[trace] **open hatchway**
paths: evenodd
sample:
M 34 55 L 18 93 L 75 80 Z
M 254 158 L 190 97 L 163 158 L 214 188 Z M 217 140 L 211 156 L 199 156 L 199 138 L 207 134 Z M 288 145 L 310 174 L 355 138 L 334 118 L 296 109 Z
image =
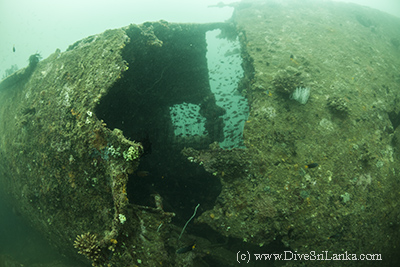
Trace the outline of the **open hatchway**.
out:
M 0 188 L 17 206 L 18 210 L 55 245 L 75 257 L 85 257 L 97 266 L 159 266 L 235 266 L 237 251 L 246 251 L 268 255 L 289 251 L 296 255 L 306 255 L 311 250 L 349 251 L 359 255 L 368 251 L 381 255 L 391 265 L 398 260 L 395 241 L 399 239 L 398 229 L 391 224 L 400 215 L 392 211 L 398 201 L 397 182 L 399 141 L 398 112 L 396 105 L 398 82 L 394 78 L 399 65 L 396 47 L 388 46 L 398 21 L 387 20 L 380 14 L 354 6 L 319 5 L 301 6 L 293 1 L 294 6 L 253 2 L 247 7 L 236 8 L 232 21 L 239 32 L 245 81 L 251 113 L 244 130 L 246 149 L 230 149 L 242 146 L 239 135 L 245 115 L 234 107 L 246 105 L 224 100 L 240 94 L 223 95 L 232 75 L 210 66 L 211 41 L 207 35 L 227 24 L 172 24 L 164 22 L 148 23 L 112 30 L 77 41 L 64 52 L 57 51 L 47 58 L 15 73 L 0 83 Z M 290 87 L 312 86 L 311 100 L 305 104 L 290 100 Z M 227 56 L 215 61 L 223 67 L 240 65 L 231 56 L 233 50 L 214 54 Z M 354 14 L 374 14 L 375 27 L 366 27 Z M 193 221 L 189 221 L 197 204 L 201 204 Z M 159 195 L 164 198 L 164 207 L 155 203 Z M 349 53 L 337 53 L 338 44 Z M 364 44 L 367 36 L 374 49 Z M 195 250 L 190 250 L 193 239 L 197 245 Z M 207 256 L 212 258 L 205 264 L 200 264 Z M 201 165 L 210 175 L 197 169 Z M 306 17 L 322 23 L 313 24 Z M 360 231 L 359 221 L 366 222 Z M 178 237 L 186 224 L 182 239 Z M 330 52 L 320 47 L 333 47 Z M 321 18 L 321 8 L 326 11 Z
M 121 129 L 126 137 L 142 143 L 144 153 L 140 160 L 139 169 L 130 175 L 127 190 L 129 201 L 138 205 L 154 206 L 154 194 L 159 194 L 163 199 L 164 209 L 175 212 L 177 221 L 184 222 L 193 212 L 193 208 L 200 202 L 202 210 L 211 209 L 221 190 L 221 185 L 219 180 L 200 166 L 189 161 L 180 152 L 185 147 L 204 149 L 214 142 L 219 142 L 223 148 L 242 147 L 242 129 L 247 113 L 247 102 L 238 92 L 237 88 L 242 76 L 239 45 L 236 36 L 231 40 L 217 38 L 216 25 L 177 25 L 160 22 L 147 24 L 141 29 L 131 25 L 127 31 L 130 41 L 124 49 L 123 57 L 128 64 L 129 68 L 97 106 L 96 115 L 107 123 L 107 127 Z M 225 23 L 218 26 L 227 31 Z

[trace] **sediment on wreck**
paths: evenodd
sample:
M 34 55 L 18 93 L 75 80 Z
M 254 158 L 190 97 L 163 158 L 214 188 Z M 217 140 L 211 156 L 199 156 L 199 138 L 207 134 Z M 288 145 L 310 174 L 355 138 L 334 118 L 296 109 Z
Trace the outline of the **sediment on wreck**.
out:
M 393 266 L 397 258 L 396 246 L 399 239 L 398 182 L 399 136 L 398 132 L 399 68 L 398 45 L 393 36 L 399 35 L 399 20 L 371 9 L 338 3 L 286 1 L 282 3 L 259 1 L 244 1 L 234 5 L 235 11 L 230 23 L 202 24 L 178 24 L 162 21 L 129 26 L 89 37 L 75 43 L 65 52 L 58 51 L 32 68 L 21 70 L 0 83 L 0 157 L 1 185 L 17 205 L 17 209 L 56 245 L 71 255 L 86 257 L 96 265 L 133 266 L 143 264 L 150 266 L 176 266 L 203 265 L 234 266 L 238 250 L 253 253 L 308 253 L 318 251 L 382 254 L 385 266 Z M 224 149 L 219 145 L 224 138 L 223 108 L 218 106 L 210 88 L 207 69 L 205 32 L 222 27 L 223 35 L 240 39 L 244 76 L 238 87 L 241 94 L 247 97 L 250 113 L 244 124 L 242 148 Z M 205 120 L 206 134 L 199 136 L 176 136 L 171 119 L 171 106 L 181 102 L 194 103 Z M 296 88 L 310 88 L 309 100 L 303 105 L 289 98 Z M 286 261 L 286 266 L 297 266 L 300 261 Z M 306 265 L 321 264 L 308 261 Z
M 128 198 L 127 180 L 135 173 L 141 156 L 150 148 L 143 145 L 142 134 L 146 132 L 153 143 L 166 144 L 178 141 L 172 138 L 170 121 L 166 120 L 170 104 L 184 101 L 200 103 L 204 108 L 201 112 L 208 122 L 207 128 L 209 133 L 207 140 L 191 140 L 193 146 L 200 147 L 212 140 L 220 140 L 222 124 L 216 115 L 224 111 L 215 104 L 215 99 L 209 90 L 205 54 L 206 50 L 205 31 L 221 27 L 225 24 L 173 24 L 163 21 L 130 26 L 91 36 L 75 43 L 62 53 L 58 50 L 47 58 L 37 63 L 34 68 L 29 67 L 8 77 L 0 85 L 0 132 L 1 186 L 16 205 L 17 209 L 56 246 L 66 253 L 84 259 L 78 253 L 83 254 L 95 265 L 112 264 L 128 266 L 140 262 L 155 266 L 161 261 L 167 262 L 174 261 L 175 255 L 165 248 L 164 239 L 171 219 L 176 214 L 163 210 L 160 195 L 156 192 L 148 196 L 151 200 L 143 205 Z M 152 117 L 154 125 L 145 125 Z M 168 132 L 160 134 L 164 129 Z
M 395 265 L 399 259 L 396 250 L 399 235 L 398 212 L 394 211 L 398 204 L 396 193 L 398 166 L 398 142 L 396 126 L 398 110 L 399 88 L 398 70 L 400 66 L 397 43 L 392 37 L 399 34 L 400 19 L 370 8 L 349 4 L 312 1 L 307 2 L 287 1 L 283 3 L 259 1 L 243 1 L 236 6 L 232 20 L 235 24 L 242 44 L 242 52 L 254 71 L 251 81 L 245 92 L 249 102 L 250 114 L 243 131 L 245 151 L 233 150 L 229 153 L 214 145 L 207 149 L 195 150 L 187 148 L 183 152 L 189 160 L 198 163 L 221 179 L 222 189 L 214 208 L 203 212 L 196 221 L 207 225 L 222 235 L 261 247 L 264 253 L 299 253 L 308 254 L 312 251 L 319 252 L 328 250 L 330 254 L 346 251 L 356 257 L 366 252 L 380 261 L 363 261 L 361 265 L 375 266 L 377 262 L 386 266 Z M 310 100 L 304 105 L 293 101 L 290 96 L 296 89 L 310 87 Z M 318 266 L 320 261 L 305 261 L 305 265 Z M 287 261 L 287 266 L 298 266 L 299 261 Z M 351 261 L 348 266 L 360 266 L 360 261 Z M 240 172 L 231 172 L 240 163 Z
M 127 68 L 122 59 L 120 51 L 128 38 L 123 30 L 109 30 L 102 34 L 89 37 L 79 42 L 62 54 L 59 50 L 42 61 L 37 63 L 34 69 L 29 67 L 10 76 L 0 84 L 1 110 L 1 156 L 7 166 L 2 165 L 3 177 L 1 181 L 2 187 L 16 203 L 16 208 L 27 218 L 59 248 L 72 254 L 76 253 L 71 245 L 76 236 L 88 232 L 96 233 L 101 247 L 119 234 L 121 224 L 118 218 L 119 214 L 125 214 L 127 171 L 136 169 L 137 159 L 128 161 L 121 157 L 110 153 L 112 147 L 118 148 L 122 153 L 132 147 L 140 153 L 140 145 L 105 127 L 93 111 L 99 100 L 117 79 Z M 96 51 L 99 47 L 103 47 L 100 58 Z

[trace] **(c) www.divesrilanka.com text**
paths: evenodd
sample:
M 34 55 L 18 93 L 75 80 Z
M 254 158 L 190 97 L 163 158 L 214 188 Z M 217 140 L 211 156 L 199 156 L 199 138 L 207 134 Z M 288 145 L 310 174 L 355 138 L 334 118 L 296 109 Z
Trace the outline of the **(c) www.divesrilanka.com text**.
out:
M 309 253 L 300 253 L 289 251 L 284 251 L 284 253 L 260 254 L 252 254 L 248 251 L 244 252 L 239 251 L 237 254 L 237 263 L 248 263 L 252 260 L 259 261 L 266 260 L 264 261 L 275 260 L 279 260 L 312 261 L 329 261 L 333 260 L 340 261 L 360 261 L 358 260 L 381 261 L 382 259 L 381 254 L 361 254 L 349 253 L 346 251 L 343 253 L 331 253 L 328 251 L 323 251 L 320 253 L 316 253 L 314 250 Z

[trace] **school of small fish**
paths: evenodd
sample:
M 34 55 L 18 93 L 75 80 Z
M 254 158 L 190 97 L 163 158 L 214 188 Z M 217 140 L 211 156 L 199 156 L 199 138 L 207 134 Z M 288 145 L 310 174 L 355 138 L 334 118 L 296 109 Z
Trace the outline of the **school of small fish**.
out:
M 224 141 L 220 143 L 221 147 L 227 149 L 243 147 L 243 128 L 249 112 L 247 100 L 237 89 L 238 83 L 243 76 L 243 70 L 241 66 L 242 60 L 240 54 L 240 45 L 238 40 L 232 41 L 216 37 L 220 33 L 218 31 L 207 32 L 207 47 L 208 49 L 207 56 L 211 91 L 215 94 L 216 104 L 227 111 L 223 116 L 224 124 Z M 192 103 L 182 103 L 170 107 L 170 113 L 176 136 L 185 137 L 206 135 L 207 132 L 204 126 L 206 119 L 199 114 L 200 106 Z

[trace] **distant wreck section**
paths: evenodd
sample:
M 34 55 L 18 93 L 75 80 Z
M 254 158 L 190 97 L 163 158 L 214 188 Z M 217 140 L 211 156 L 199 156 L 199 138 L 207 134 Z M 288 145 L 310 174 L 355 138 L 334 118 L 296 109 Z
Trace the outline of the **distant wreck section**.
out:
M 178 24 L 161 21 L 129 26 L 88 37 L 71 45 L 66 52 L 57 51 L 42 62 L 37 55 L 28 67 L 7 77 L 0 85 L 0 186 L 16 204 L 16 208 L 56 246 L 65 252 L 97 266 L 235 266 L 244 258 L 257 266 L 265 266 L 265 261 L 256 262 L 254 255 L 272 253 L 286 257 L 285 266 L 320 266 L 323 259 L 351 258 L 377 260 L 381 266 L 395 266 L 398 260 L 398 244 L 400 239 L 399 186 L 400 133 L 399 46 L 394 36 L 399 36 L 400 20 L 371 9 L 339 3 L 288 0 L 282 4 L 270 1 L 244 1 L 236 4 L 233 18 L 228 23 Z M 225 110 L 219 106 L 210 88 L 206 54 L 206 31 L 221 29 L 221 37 L 240 41 L 240 54 L 244 73 L 237 87 L 249 106 L 249 116 L 244 124 L 243 141 L 244 148 L 222 149 Z M 202 124 L 200 135 L 176 136 L 171 115 L 178 106 L 189 109 L 195 106 Z M 376 261 L 349 261 L 348 266 L 376 266 Z M 301 261 L 299 255 L 317 256 L 319 260 Z M 292 93 L 306 95 L 296 99 Z

